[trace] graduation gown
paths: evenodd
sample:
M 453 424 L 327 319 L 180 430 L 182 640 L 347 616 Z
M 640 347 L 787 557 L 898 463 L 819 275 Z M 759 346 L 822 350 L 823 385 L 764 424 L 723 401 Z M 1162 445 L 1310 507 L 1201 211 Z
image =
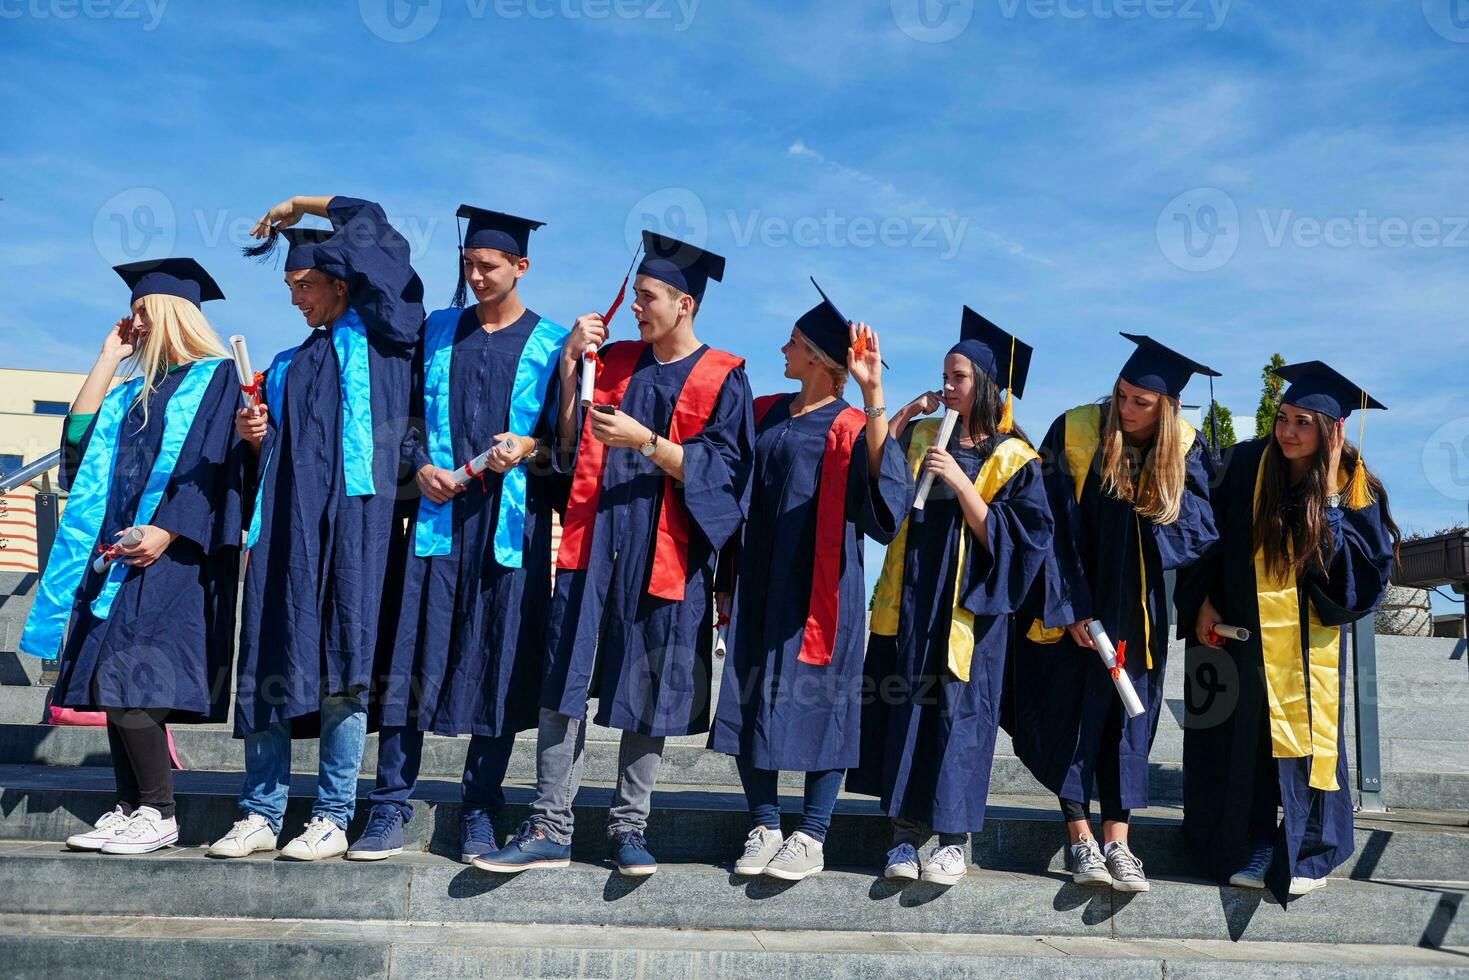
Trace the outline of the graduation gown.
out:
M 753 454 L 752 396 L 744 369 L 737 366 L 726 375 L 706 424 L 698 435 L 684 441 L 684 482 L 673 491 L 689 518 L 687 578 L 682 602 L 648 595 L 654 534 L 668 476 L 635 448 L 608 448 L 586 569 L 558 568 L 548 631 L 541 706 L 575 718 L 585 718 L 588 696 L 599 699 L 595 723 L 656 737 L 707 732 L 711 714 L 714 574 L 717 554 L 743 522 L 747 511 Z M 661 434 L 667 434 L 680 391 L 705 347 L 672 364 L 659 364 L 649 346 L 642 351 L 620 402 L 621 410 Z M 557 459 L 562 472 L 574 473 L 575 459 Z M 559 397 L 559 374 L 546 400 L 553 405 Z M 585 414 L 578 405 L 575 436 L 581 432 Z
M 989 549 L 975 541 L 951 488 L 936 479 L 923 510 L 909 512 L 896 636 L 872 634 L 864 667 L 860 766 L 848 773 L 847 790 L 879 797 L 888 816 L 916 821 L 942 833 L 964 833 L 982 830 L 1003 687 L 1004 664 L 1010 643 L 1011 615 L 1020 607 L 1051 543 L 1052 525 L 1038 460 L 1029 460 L 989 499 Z M 949 670 L 956 574 L 959 578 L 958 605 L 973 615 L 973 643 L 966 681 Z M 972 449 L 959 446 L 956 438 L 949 450 L 966 475 L 975 480 L 998 443 L 993 441 Z M 956 567 L 961 537 L 965 543 L 963 568 Z
M 295 736 L 315 736 L 321 699 L 368 691 L 380 638 L 390 643 L 396 630 L 398 585 L 408 547 L 404 523 L 417 499 L 405 491 L 400 454 L 409 411 L 413 353 L 423 326 L 422 283 L 410 265 L 408 243 L 391 228 L 379 205 L 336 196 L 328 207 L 336 235 L 317 247 L 319 269 L 348 283 L 350 305 L 365 326 L 372 430 L 372 495 L 349 495 L 344 476 L 341 370 L 330 329 L 314 329 L 295 351 L 287 369 L 282 417 L 272 419 L 258 459 L 264 461 L 259 540 L 250 551 L 244 591 L 235 720 L 237 737 L 258 732 L 278 722 L 292 719 Z
M 1241 443 L 1230 450 L 1212 501 L 1220 537 L 1201 562 L 1180 574 L 1176 595 L 1180 615 L 1179 636 L 1191 640 L 1202 599 L 1208 597 L 1225 623 L 1251 629 L 1250 641 L 1227 640 L 1223 651 L 1192 645 L 1186 658 L 1184 753 L 1184 833 L 1206 871 L 1223 882 L 1248 862 L 1253 835 L 1276 824 L 1276 801 L 1283 810 L 1274 834 L 1274 859 L 1265 879 L 1280 901 L 1287 901 L 1290 876 L 1321 878 L 1346 861 L 1354 851 L 1352 796 L 1348 784 L 1346 728 L 1339 720 L 1335 766 L 1337 790 L 1311 788 L 1312 758 L 1273 758 L 1253 543 L 1254 489 L 1267 438 Z M 1327 568 L 1306 574 L 1298 581 L 1303 663 L 1310 604 L 1323 626 L 1336 627 L 1366 616 L 1377 604 L 1387 584 L 1392 560 L 1392 541 L 1382 521 L 1381 500 L 1360 510 L 1326 509 L 1334 547 Z M 1337 670 L 1337 705 L 1345 705 L 1345 669 Z
M 550 606 L 552 508 L 564 505 L 565 479 L 531 465 L 526 474 L 522 567 L 505 567 L 496 560 L 494 542 L 505 476 L 488 470 L 451 501 L 453 538 L 447 555 L 420 557 L 410 550 L 403 585 L 403 601 L 388 679 L 379 701 L 383 725 L 409 725 L 441 735 L 473 734 L 495 736 L 525 730 L 536 725 L 546 621 Z M 449 384 L 449 409 L 454 457 L 461 464 L 485 451 L 506 428 L 521 354 L 541 318 L 530 310 L 512 324 L 492 333 L 481 328 L 474 306 L 464 310 L 455 329 Z M 403 458 L 413 474 L 431 462 L 424 432 L 415 424 L 404 439 Z M 421 356 L 415 363 L 415 419 L 423 418 L 423 364 Z M 515 433 L 550 441 L 550 420 L 543 412 L 534 431 Z
M 789 413 L 794 394 L 775 403 L 758 423 L 750 514 L 743 533 L 723 677 L 710 745 L 714 750 L 747 758 L 757 769 L 815 771 L 850 768 L 858 764 L 861 672 L 866 633 L 864 537 L 889 544 L 910 504 L 911 481 L 901 448 L 889 437 L 878 473 L 870 472 L 866 436 L 860 432 L 851 450 L 847 474 L 836 627 L 830 663 L 819 665 L 798 661 L 812 598 L 817 502 L 828 433 L 836 417 L 850 406 L 842 399 L 795 419 Z
M 1162 526 L 1138 515 L 1131 504 L 1103 492 L 1099 454 L 1093 453 L 1088 469 L 1076 474 L 1067 452 L 1067 413 L 1053 423 L 1040 449 L 1046 466 L 1045 488 L 1056 527 L 1052 550 L 1030 593 L 1016 632 L 1016 648 L 1010 662 L 1006 720 L 1017 755 L 1040 782 L 1062 798 L 1089 803 L 1101 753 L 1117 753 L 1122 807 L 1132 809 L 1148 806 L 1148 759 L 1163 704 L 1169 625 L 1164 570 L 1183 568 L 1197 560 L 1218 537 L 1209 503 L 1210 466 L 1203 440 L 1193 439 L 1186 457 L 1185 484 L 1178 520 Z M 1100 619 L 1115 647 L 1126 641 L 1125 669 L 1146 711 L 1128 720 L 1105 665 L 1095 651 L 1077 646 L 1062 627 L 1085 618 Z M 1111 713 L 1119 713 L 1121 740 L 1103 737 Z M 1107 406 L 1084 406 L 1072 412 L 1096 412 L 1098 430 L 1105 422 Z M 1052 632 L 1043 636 L 1036 620 Z
M 53 693 L 54 705 L 83 710 L 110 708 L 168 708 L 170 723 L 222 722 L 228 714 L 243 507 L 242 462 L 247 449 L 234 432 L 234 415 L 241 397 L 231 361 L 216 363 L 151 524 L 179 535 L 152 566 L 128 569 L 106 619 L 98 619 L 90 609 L 105 576 L 87 567 L 79 587 Z M 148 398 L 147 422 L 141 404 L 134 402 L 123 417 L 99 542 L 113 542 L 118 532 L 132 525 L 163 439 L 166 408 L 187 373 L 209 366 L 169 371 Z M 60 483 L 70 491 L 94 431 L 90 426 L 77 448 L 63 444 Z

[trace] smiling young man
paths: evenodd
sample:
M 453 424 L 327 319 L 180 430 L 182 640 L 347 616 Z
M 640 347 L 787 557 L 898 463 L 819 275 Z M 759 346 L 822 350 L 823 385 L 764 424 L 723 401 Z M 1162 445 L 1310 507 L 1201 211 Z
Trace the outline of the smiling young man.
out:
M 391 640 L 396 621 L 396 588 L 384 588 L 401 576 L 406 543 L 400 453 L 409 406 L 412 356 L 423 325 L 422 284 L 410 264 L 408 244 L 389 224 L 379 205 L 347 197 L 295 197 L 274 206 L 255 226 L 257 238 L 284 234 L 290 244 L 285 263 L 285 284 L 309 331 L 302 344 L 277 356 L 265 378 L 266 406 L 239 410 L 236 428 L 254 449 L 255 493 L 247 541 L 250 550 L 241 620 L 235 714 L 235 734 L 245 739 L 245 785 L 239 801 L 244 816 L 209 852 L 216 857 L 237 857 L 275 848 L 288 797 L 292 737 L 321 739 L 317 794 L 308 827 L 281 852 L 290 859 L 315 860 L 344 853 L 366 730 L 365 696 L 371 685 L 379 640 Z M 332 230 L 290 229 L 305 213 L 330 218 Z
M 557 465 L 572 474 L 549 626 L 537 744 L 537 796 L 530 818 L 505 848 L 473 860 L 480 869 L 510 873 L 538 867 L 567 866 L 573 827 L 572 804 L 581 778 L 588 697 L 599 699 L 595 723 L 622 730 L 617 786 L 608 819 L 613 861 L 624 875 L 642 876 L 657 870 L 644 836 L 665 737 L 709 730 L 714 608 L 712 598 L 716 556 L 747 513 L 753 442 L 752 397 L 741 359 L 703 345 L 693 328 L 708 280 L 722 280 L 724 258 L 646 231 L 633 304 L 641 341 L 605 344 L 608 329 L 598 313 L 581 316 L 564 345 L 557 380 Z M 578 404 L 576 382 L 581 359 L 590 346 L 598 348 L 601 362 L 591 409 Z
M 426 733 L 471 736 L 463 769 L 460 853 L 464 861 L 496 849 L 492 821 L 505 802 L 501 786 L 517 732 L 535 727 L 551 587 L 551 512 L 565 480 L 532 463 L 549 460 L 550 419 L 542 409 L 567 329 L 525 308 L 517 287 L 529 269 L 528 240 L 543 223 L 465 205 L 457 214 L 466 220 L 454 306 L 430 314 L 425 325 L 423 351 L 415 366 L 414 418 L 403 444 L 403 461 L 415 475 L 421 493 L 404 580 L 403 609 L 387 681 L 376 701 L 382 715 L 376 786 L 368 797 L 374 806 L 365 831 L 346 853 L 350 860 L 379 860 L 401 852 Z M 470 466 L 470 482 L 455 482 L 454 470 L 493 449 L 481 472 Z M 477 303 L 463 309 L 465 286 L 472 290 Z

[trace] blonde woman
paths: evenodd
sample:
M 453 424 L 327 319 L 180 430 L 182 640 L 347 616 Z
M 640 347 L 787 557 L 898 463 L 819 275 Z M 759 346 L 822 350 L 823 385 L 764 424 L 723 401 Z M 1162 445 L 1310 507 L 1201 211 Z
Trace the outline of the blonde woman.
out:
M 147 853 L 178 841 L 165 722 L 221 722 L 226 718 L 241 532 L 241 453 L 233 422 L 240 395 L 233 368 L 199 304 L 224 297 L 208 273 L 192 259 L 169 259 L 115 267 L 132 291 L 130 312 L 112 327 L 65 423 L 61 482 L 70 492 L 57 537 L 20 645 L 25 653 L 61 659 L 53 696 L 56 706 L 104 711 L 118 792 L 117 807 L 101 816 L 92 831 L 68 838 L 68 847 L 109 853 Z M 121 368 L 131 377 L 108 392 Z
M 1161 707 L 1168 638 L 1168 615 L 1163 572 L 1193 564 L 1217 537 L 1208 496 L 1208 468 L 1203 440 L 1179 415 L 1179 396 L 1193 373 L 1214 377 L 1218 374 L 1145 336 L 1122 334 L 1137 345 L 1105 401 L 1069 410 L 1053 423 L 1042 445 L 1047 494 L 1056 524 L 1053 553 L 1032 590 L 1010 662 L 1010 725 L 1016 752 L 1039 781 L 1058 796 L 1070 839 L 1066 861 L 1076 883 L 1111 887 L 1123 892 L 1145 892 L 1150 888 L 1141 863 L 1128 846 L 1129 811 L 1148 804 L 1148 758 Z M 1098 621 L 1115 647 L 1123 647 L 1124 666 L 1145 711 L 1129 719 L 1087 628 Z M 1103 838 L 1101 845 L 1091 834 L 1090 803 L 1094 784 L 1100 795 Z

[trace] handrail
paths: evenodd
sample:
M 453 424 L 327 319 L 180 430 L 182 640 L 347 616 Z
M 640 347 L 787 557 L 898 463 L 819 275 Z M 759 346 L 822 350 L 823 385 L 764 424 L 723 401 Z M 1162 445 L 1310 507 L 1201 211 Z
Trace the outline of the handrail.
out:
M 61 455 L 60 450 L 55 450 L 44 456 L 30 463 L 11 473 L 0 476 L 0 494 L 5 494 L 27 483 L 46 472 L 59 465 Z

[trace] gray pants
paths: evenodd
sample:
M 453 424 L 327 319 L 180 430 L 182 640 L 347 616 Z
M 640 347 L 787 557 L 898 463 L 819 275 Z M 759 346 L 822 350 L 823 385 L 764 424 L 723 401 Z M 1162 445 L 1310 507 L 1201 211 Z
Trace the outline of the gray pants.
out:
M 552 840 L 562 845 L 571 843 L 574 822 L 572 805 L 583 774 L 586 722 L 544 708 L 540 710 L 537 741 L 537 796 L 532 806 L 531 820 Z M 609 813 L 608 835 L 628 830 L 645 831 L 651 808 L 651 798 L 664 746 L 664 739 L 624 730 L 620 741 L 617 784 Z

